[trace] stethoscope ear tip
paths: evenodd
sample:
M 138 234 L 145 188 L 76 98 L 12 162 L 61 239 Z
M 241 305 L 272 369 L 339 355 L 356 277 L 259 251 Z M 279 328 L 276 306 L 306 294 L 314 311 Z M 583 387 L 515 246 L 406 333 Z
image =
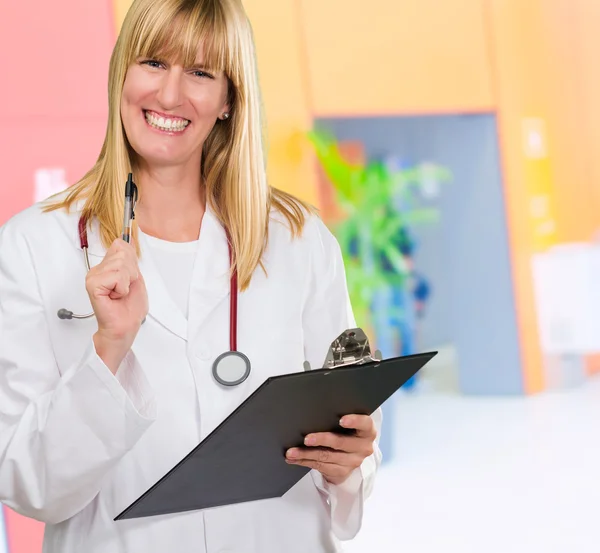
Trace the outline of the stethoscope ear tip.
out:
M 58 318 L 62 319 L 63 320 L 69 320 L 73 318 L 73 313 L 74 312 L 64 309 L 65 308 L 61 309 L 57 312 Z

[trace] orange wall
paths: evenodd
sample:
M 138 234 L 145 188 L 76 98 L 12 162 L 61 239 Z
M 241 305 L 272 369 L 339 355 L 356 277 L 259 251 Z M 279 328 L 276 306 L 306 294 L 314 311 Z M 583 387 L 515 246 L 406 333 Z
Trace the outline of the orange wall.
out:
M 550 120 L 556 153 L 555 168 L 555 192 L 557 204 L 557 220 L 560 239 L 566 241 L 587 241 L 598 234 L 600 227 L 600 72 L 598 68 L 598 54 L 600 50 L 600 3 L 587 0 L 572 0 L 568 3 L 555 0 L 548 3 L 546 13 L 548 27 L 553 36 L 551 58 L 557 61 L 552 66 L 554 85 L 549 91 L 551 97 Z M 586 369 L 589 374 L 600 373 L 600 353 L 586 358 Z
M 539 350 L 530 261 L 530 256 L 558 242 L 589 240 L 600 225 L 600 76 L 596 61 L 600 50 L 600 4 L 586 0 L 487 0 L 487 26 L 494 70 L 494 92 L 501 144 L 517 312 L 520 330 L 525 388 L 529 393 L 543 389 L 542 362 Z M 524 144 L 523 125 L 530 117 L 542 124 L 545 154 L 537 158 L 528 156 Z M 534 197 L 547 199 L 547 211 L 536 217 L 532 211 Z M 550 221 L 555 229 L 543 234 L 542 229 Z
M 552 199 L 552 182 L 547 131 L 541 135 L 544 142 L 541 153 L 536 156 L 526 153 L 524 127 L 526 121 L 540 122 L 545 129 L 548 116 L 548 61 L 546 57 L 546 38 L 541 17 L 541 0 L 529 0 L 525 2 L 518 0 L 495 0 L 488 3 L 487 22 L 490 48 L 495 71 L 494 82 L 504 173 L 504 186 L 517 318 L 519 330 L 525 390 L 530 393 L 543 389 L 542 361 L 538 334 L 531 268 L 531 255 L 549 245 L 538 232 L 541 221 L 531 215 L 532 201 L 535 197 L 546 200 L 550 203 L 544 217 L 554 219 Z
M 542 15 L 547 35 L 546 39 L 550 81 L 546 93 L 548 97 L 548 121 L 551 145 L 554 152 L 554 190 L 556 201 L 558 232 L 561 241 L 588 240 L 598 227 L 600 211 L 600 166 L 598 162 L 600 150 L 600 74 L 597 69 L 600 49 L 600 3 L 587 0 L 571 0 L 567 2 L 556 0 L 548 0 L 542 4 L 544 8 Z
M 578 34 L 574 42 L 574 46 L 579 52 L 580 95 L 579 100 L 583 108 L 582 131 L 578 143 L 586 153 L 586 167 L 587 171 L 584 183 L 589 191 L 590 203 L 594 206 L 592 216 L 594 221 L 589 227 L 596 229 L 600 227 L 598 223 L 600 219 L 600 63 L 600 2 L 585 0 L 577 0 L 576 4 L 578 15 Z
M 557 191 L 558 205 L 566 207 L 561 214 L 565 240 L 588 240 L 600 227 L 600 72 L 599 68 L 600 42 L 600 2 L 587 0 L 572 0 L 568 3 L 561 3 L 556 0 L 552 4 L 557 4 L 560 9 L 555 9 L 553 16 L 554 30 L 562 29 L 562 49 L 572 53 L 566 64 L 558 66 L 563 69 L 557 76 L 557 83 L 572 83 L 567 93 L 560 93 L 558 85 L 553 110 L 565 130 L 559 134 L 562 139 L 560 152 L 566 152 L 564 163 L 557 167 Z M 565 25 L 564 20 L 569 21 L 569 10 L 571 25 Z
M 491 68 L 487 53 L 482 0 L 297 0 L 302 9 L 302 25 L 307 56 L 307 73 L 311 90 L 311 103 L 315 116 L 364 115 L 464 111 L 468 112 L 491 111 L 494 106 L 491 84 Z
M 545 121 L 547 144 L 552 165 L 549 172 L 557 241 L 572 241 L 589 240 L 600 225 L 600 74 L 598 70 L 598 55 L 600 48 L 600 3 L 588 0 L 529 0 L 525 2 L 517 0 L 486 0 L 491 9 L 490 37 L 497 48 L 495 79 L 497 94 L 497 110 L 505 122 L 527 114 L 540 116 Z M 509 149 L 517 147 L 517 134 L 507 136 L 506 153 L 510 157 Z M 520 67 L 520 71 L 507 70 L 508 66 Z

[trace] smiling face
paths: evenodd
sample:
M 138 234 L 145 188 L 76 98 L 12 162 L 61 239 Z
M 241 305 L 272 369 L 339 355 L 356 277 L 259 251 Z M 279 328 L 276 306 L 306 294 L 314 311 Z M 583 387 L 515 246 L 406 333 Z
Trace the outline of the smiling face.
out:
M 128 67 L 121 99 L 121 117 L 127 138 L 131 146 L 146 165 L 153 166 L 200 164 L 203 144 L 217 122 L 224 114 L 229 112 L 228 97 L 228 79 L 223 72 L 203 68 L 203 49 L 201 45 L 197 52 L 196 63 L 189 67 L 159 59 L 138 58 Z

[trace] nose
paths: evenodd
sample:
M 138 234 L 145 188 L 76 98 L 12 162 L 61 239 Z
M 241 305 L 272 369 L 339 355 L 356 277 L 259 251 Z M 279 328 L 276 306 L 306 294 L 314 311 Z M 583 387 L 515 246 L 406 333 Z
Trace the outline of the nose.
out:
M 181 105 L 183 92 L 182 91 L 183 82 L 182 81 L 183 72 L 178 70 L 177 68 L 170 68 L 164 72 L 157 95 L 157 100 L 166 111 L 171 110 Z

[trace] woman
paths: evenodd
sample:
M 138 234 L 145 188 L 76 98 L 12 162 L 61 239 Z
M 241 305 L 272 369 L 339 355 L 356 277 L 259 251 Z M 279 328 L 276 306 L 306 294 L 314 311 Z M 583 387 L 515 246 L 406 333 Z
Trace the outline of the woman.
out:
M 363 506 L 381 459 L 376 440 L 379 417 L 347 416 L 344 425 L 357 430 L 355 437 L 321 433 L 307 437 L 306 447 L 287 452 L 285 461 L 313 469 L 282 498 L 172 515 L 113 522 L 114 517 L 172 468 L 270 375 L 302 370 L 304 360 L 321 367 L 330 342 L 353 323 L 339 247 L 324 225 L 299 201 L 266 185 L 258 87 L 251 29 L 239 0 L 134 0 L 111 58 L 109 81 L 109 119 L 105 141 L 97 163 L 79 183 L 44 206 L 33 206 L 12 219 L 0 231 L 0 500 L 20 513 L 46 522 L 45 553 L 188 552 L 339 552 L 339 541 L 352 538 L 360 528 Z M 238 278 L 238 348 L 252 361 L 251 375 L 235 387 L 220 386 L 211 373 L 214 360 L 229 349 L 230 273 L 234 268 Z M 133 244 L 121 240 L 124 184 L 131 170 L 139 187 Z M 91 305 L 96 316 L 81 320 L 63 320 L 56 316 L 60 308 L 87 313 Z M 82 262 L 78 224 L 81 220 L 89 246 L 90 272 Z

